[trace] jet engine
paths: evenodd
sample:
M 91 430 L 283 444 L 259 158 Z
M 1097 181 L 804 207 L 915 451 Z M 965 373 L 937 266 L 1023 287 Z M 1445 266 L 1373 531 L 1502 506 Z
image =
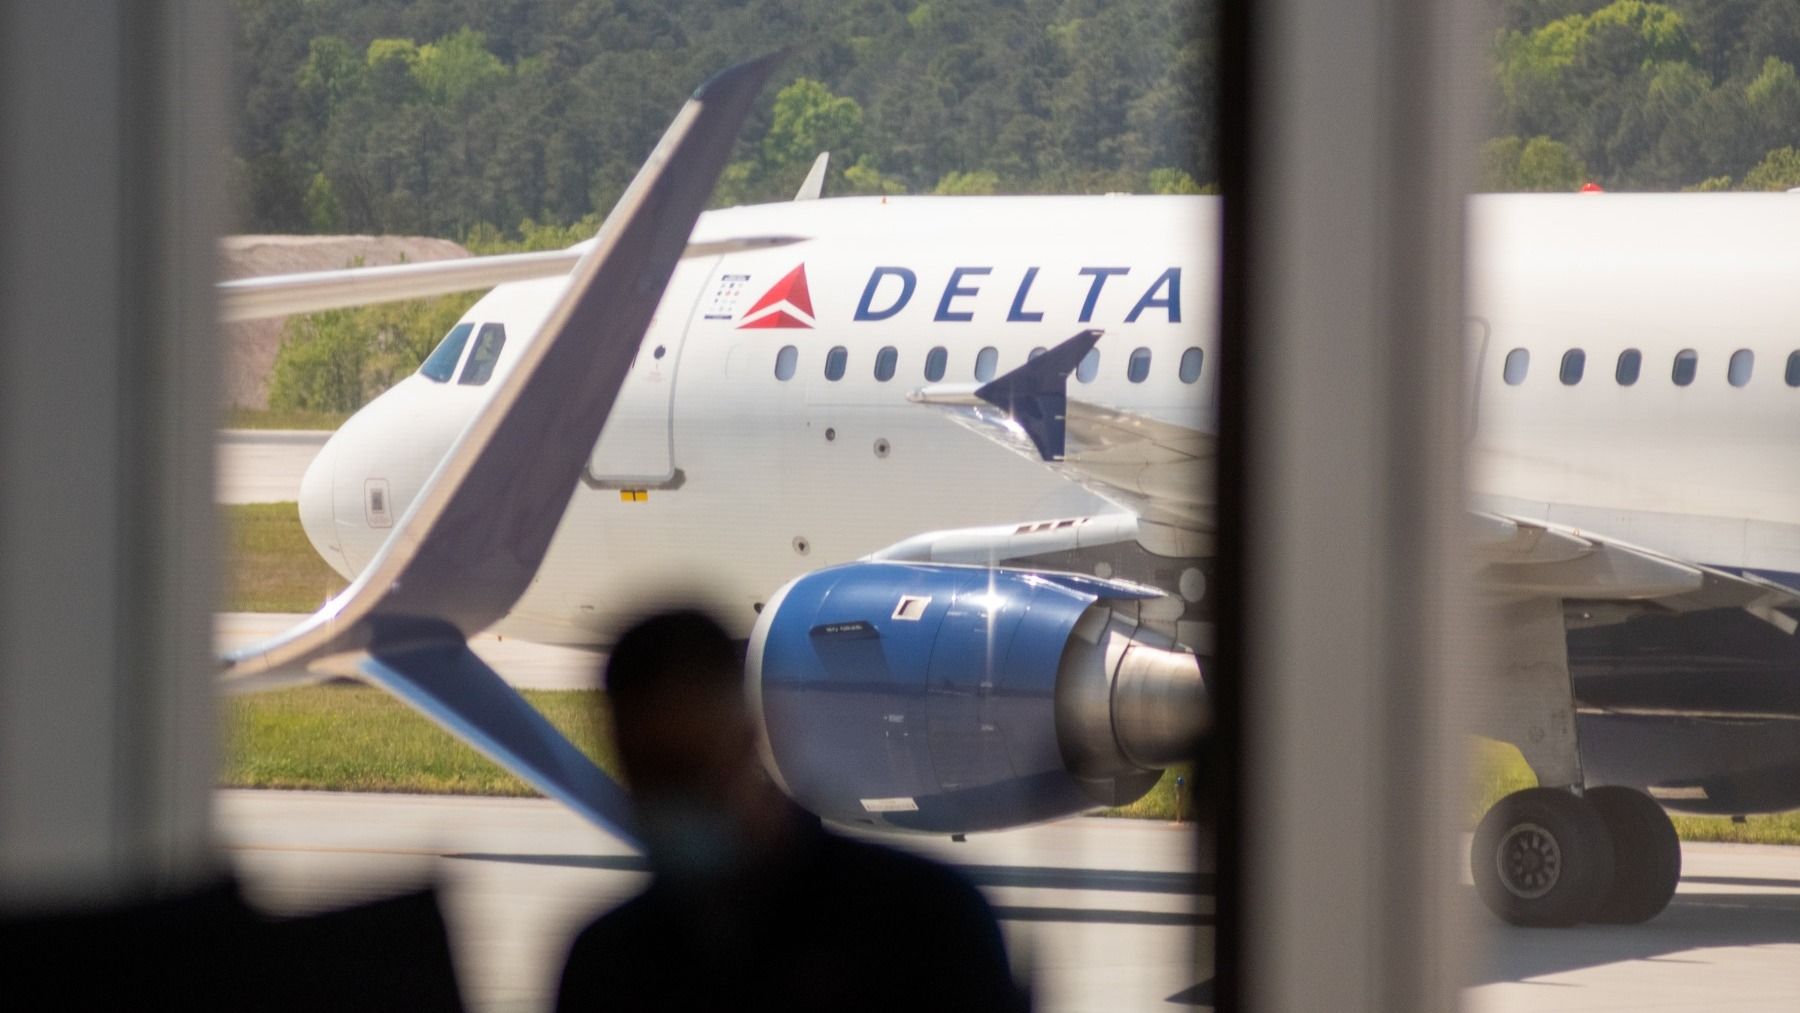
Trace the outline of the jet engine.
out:
M 1199 658 L 1130 622 L 1131 605 L 1162 593 L 1140 585 L 1073 574 L 938 564 L 858 562 L 817 571 L 790 582 L 767 603 L 752 633 L 747 660 L 748 693 L 764 729 L 765 765 L 794 799 L 829 820 L 925 832 L 954 833 L 1014 826 L 1135 800 L 1153 787 L 1164 767 L 1190 757 L 1208 716 Z

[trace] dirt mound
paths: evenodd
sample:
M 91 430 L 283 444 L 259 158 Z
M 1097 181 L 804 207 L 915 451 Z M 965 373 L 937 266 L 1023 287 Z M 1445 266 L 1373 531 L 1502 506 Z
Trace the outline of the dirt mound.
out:
M 220 277 L 226 279 L 332 270 L 355 266 L 371 266 L 462 258 L 471 255 L 464 247 L 451 241 L 427 237 L 381 236 L 241 235 L 220 239 Z M 225 407 L 266 408 L 269 384 L 285 318 L 228 324 L 221 329 L 224 344 L 223 397 Z

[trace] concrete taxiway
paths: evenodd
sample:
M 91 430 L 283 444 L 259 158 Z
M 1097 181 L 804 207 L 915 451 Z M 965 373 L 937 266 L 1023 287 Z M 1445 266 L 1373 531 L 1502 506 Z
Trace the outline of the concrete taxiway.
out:
M 639 856 L 555 803 L 539 800 L 227 790 L 218 794 L 218 827 L 252 900 L 273 911 L 294 913 L 336 906 L 427 882 L 439 883 L 466 1002 L 478 1010 L 519 1011 L 547 1008 L 568 942 L 593 916 L 638 891 L 646 877 Z M 1079 819 L 954 842 L 942 839 L 888 839 L 956 865 L 984 890 L 999 915 L 1017 966 L 1032 979 L 1039 1010 L 1192 1009 L 1206 993 L 1208 976 L 1196 965 L 1211 948 L 1210 879 L 1198 872 L 1190 827 L 1140 821 Z
M 575 931 L 596 913 L 632 894 L 645 881 L 642 861 L 621 843 L 549 801 L 233 790 L 218 793 L 219 827 L 251 897 L 272 910 L 294 912 L 330 907 L 430 881 L 440 884 L 466 998 L 478 1010 L 537 1010 L 549 1002 L 563 951 Z M 955 842 L 939 839 L 882 839 L 956 865 L 983 888 L 1001 919 L 1016 961 L 1034 983 L 1038 1008 L 1048 1010 L 1173 1010 L 1204 1007 L 1211 993 L 1212 877 L 1197 861 L 1189 828 L 1141 821 L 1075 819 Z M 1469 890 L 1469 982 L 1460 1006 L 1481 1013 L 1642 1010 L 1789 1011 L 1800 1008 L 1800 848 L 1688 844 L 1681 889 L 1666 913 L 1647 925 L 1540 930 L 1510 929 L 1485 915 Z
M 293 430 L 220 430 L 215 441 L 217 457 L 216 502 L 230 504 L 289 501 L 296 501 L 304 471 L 332 434 L 327 431 Z

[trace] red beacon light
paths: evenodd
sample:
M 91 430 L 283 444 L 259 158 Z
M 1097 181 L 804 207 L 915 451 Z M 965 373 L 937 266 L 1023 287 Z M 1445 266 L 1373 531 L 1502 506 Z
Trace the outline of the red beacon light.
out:
M 1584 194 L 1600 194 L 1605 192 L 1601 186 L 1592 180 L 1583 183 L 1579 189 L 1579 193 Z

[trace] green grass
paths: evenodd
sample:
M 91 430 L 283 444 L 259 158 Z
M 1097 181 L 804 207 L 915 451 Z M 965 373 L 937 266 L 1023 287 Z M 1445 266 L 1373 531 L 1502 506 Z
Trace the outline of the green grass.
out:
M 337 430 L 348 418 L 350 413 L 328 412 L 294 409 L 285 410 L 233 408 L 229 410 L 221 423 L 222 428 L 246 429 Z
M 221 610 L 245 612 L 313 612 L 324 600 L 345 586 L 345 582 L 321 560 L 302 531 L 295 502 L 224 505 L 222 509 L 227 539 L 225 554 L 227 562 Z
M 330 683 L 226 700 L 226 763 L 221 783 L 233 787 L 520 796 L 536 795 L 535 791 L 382 690 L 351 683 Z M 603 696 L 597 691 L 525 691 L 525 698 L 603 768 L 612 769 L 616 762 L 604 733 Z
M 1719 841 L 1737 843 L 1800 845 L 1800 812 L 1748 815 L 1743 823 L 1735 823 L 1728 817 L 1671 814 L 1678 834 L 1685 841 Z M 1473 771 L 1475 783 L 1469 821 L 1472 826 L 1495 800 L 1512 791 L 1537 785 L 1536 779 L 1515 747 L 1486 739 L 1478 739 Z
M 221 783 L 231 787 L 516 796 L 537 793 L 382 690 L 351 683 L 330 683 L 264 694 L 229 698 L 226 702 L 226 762 Z M 606 734 L 605 699 L 599 691 L 524 691 L 525 698 L 605 770 L 616 771 L 616 759 Z M 1753 815 L 1740 825 L 1724 817 L 1675 816 L 1676 829 L 1683 840 L 1800 845 L 1800 813 Z M 1467 821 L 1471 828 L 1495 799 L 1536 782 L 1515 748 L 1487 740 L 1477 740 Z M 1176 776 L 1186 777 L 1181 818 L 1192 821 L 1193 770 L 1187 766 L 1171 769 L 1147 795 L 1131 805 L 1103 811 L 1098 815 L 1171 821 L 1176 817 Z

